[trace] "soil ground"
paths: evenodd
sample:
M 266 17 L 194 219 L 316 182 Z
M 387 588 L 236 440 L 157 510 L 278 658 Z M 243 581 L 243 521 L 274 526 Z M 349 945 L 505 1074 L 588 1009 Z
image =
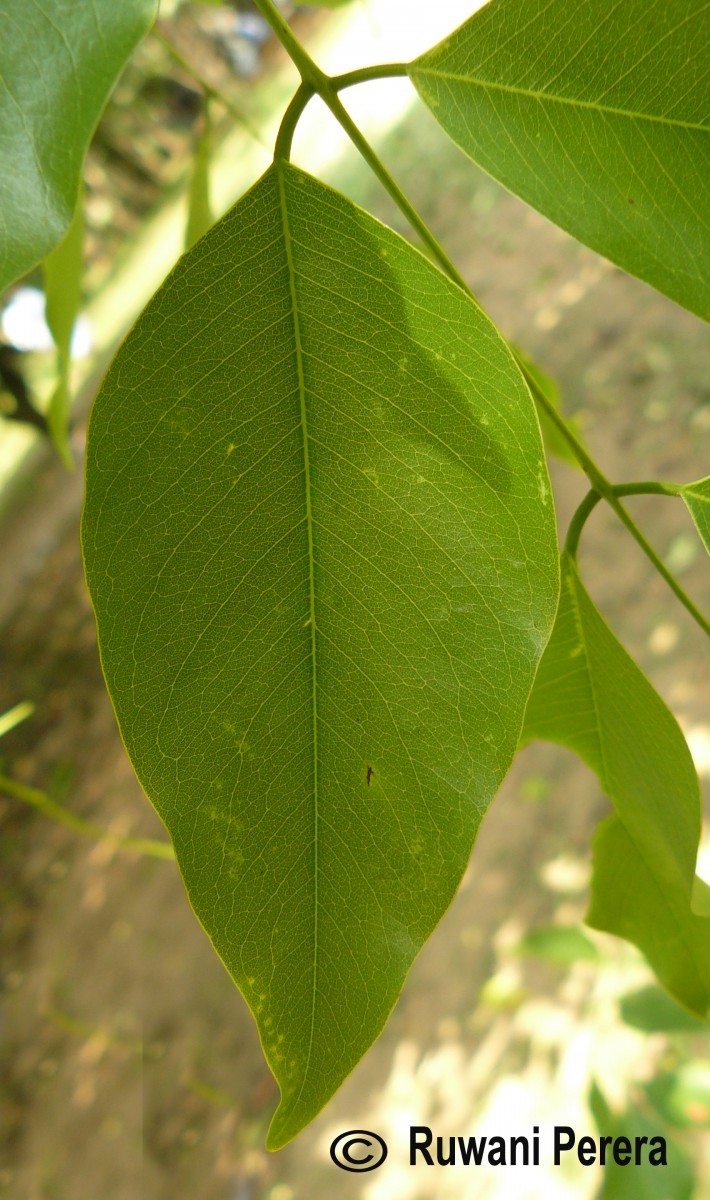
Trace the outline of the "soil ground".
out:
M 555 921 L 576 922 L 583 916 L 591 830 L 609 807 L 590 774 L 566 753 L 536 745 L 519 757 L 483 826 L 462 890 L 417 962 L 385 1033 L 319 1119 L 290 1147 L 274 1157 L 263 1152 L 264 1134 L 277 1097 L 249 1013 L 193 917 L 174 866 L 96 845 L 7 798 L 0 799 L 2 834 L 3 1091 L 9 1120 L 0 1192 L 19 1200 L 311 1200 L 333 1195 L 398 1200 L 421 1196 L 584 1198 L 599 1186 L 596 1172 L 518 1173 L 504 1184 L 490 1175 L 408 1172 L 394 1152 L 380 1173 L 336 1178 L 326 1150 L 333 1132 L 365 1125 L 396 1139 L 410 1119 L 447 1133 L 528 1131 L 532 1124 L 588 1122 L 585 1094 L 594 1072 L 621 1105 L 672 1048 L 666 1039 L 633 1034 L 619 1021 L 617 995 L 649 979 L 636 954 L 602 938 L 603 962 L 556 965 L 514 956 L 510 947 L 525 930 Z M 710 460 L 710 400 L 707 329 L 699 321 L 581 247 L 509 196 L 461 157 L 419 112 L 399 129 L 383 153 L 495 320 L 559 381 L 566 412 L 577 414 L 589 447 L 611 477 L 687 480 L 707 474 Z M 122 835 L 165 836 L 124 755 L 98 665 L 93 619 L 83 582 L 78 541 L 82 481 L 41 455 L 3 529 L 1 711 L 26 698 L 36 702 L 36 714 L 2 741 L 4 769 L 20 781 L 49 791 L 77 813 Z M 702 636 L 613 517 L 599 510 L 584 534 L 581 564 L 593 598 L 679 717 L 700 756 L 709 744 L 707 651 Z M 699 604 L 710 607 L 709 569 L 681 503 L 653 497 L 628 505 Z M 402 230 L 402 222 L 371 184 L 346 163 L 339 182 L 356 198 Z M 556 463 L 553 482 L 562 529 L 585 488 L 575 471 Z M 698 1134 L 684 1138 L 696 1160 L 698 1200 L 710 1190 L 710 1172 Z M 710 1058 L 707 1039 L 685 1041 L 680 1054 Z

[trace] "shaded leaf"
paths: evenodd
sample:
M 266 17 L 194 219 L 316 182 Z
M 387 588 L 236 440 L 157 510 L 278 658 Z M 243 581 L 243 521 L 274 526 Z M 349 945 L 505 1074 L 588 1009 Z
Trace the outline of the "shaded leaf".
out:
M 75 210 L 84 157 L 93 132 L 114 85 L 130 54 L 151 25 L 157 11 L 157 0 L 41 0 L 31 3 L 0 0 L 0 213 L 0 292 L 42 260 L 65 235 Z
M 57 349 L 57 384 L 48 409 L 47 418 L 49 429 L 55 445 L 66 465 L 73 469 L 74 464 L 68 439 L 68 422 L 71 399 L 70 391 L 71 343 L 75 323 L 81 304 L 81 285 L 83 269 L 83 245 L 84 235 L 83 198 L 81 194 L 67 234 L 43 263 L 46 320 Z
M 272 1149 L 283 1144 L 316 1114 L 379 1033 L 400 991 L 407 970 L 456 890 L 480 821 L 512 758 L 535 668 L 551 627 L 557 594 L 557 559 L 553 509 L 537 424 L 527 388 L 504 343 L 486 317 L 413 248 L 348 201 L 290 165 L 275 165 L 178 265 L 128 336 L 95 403 L 89 430 L 83 545 L 105 673 L 125 742 L 143 786 L 170 830 L 191 903 L 253 1012 L 282 1097 L 268 1137 Z
M 695 914 L 691 905 L 678 890 L 660 887 L 657 877 L 618 817 L 613 816 L 600 823 L 594 838 L 594 858 L 590 906 L 586 919 L 590 925 L 631 941 L 644 953 L 660 981 L 682 1004 L 701 1017 L 707 1016 L 710 1000 L 710 919 Z
M 710 476 L 702 480 L 684 486 L 681 490 L 681 495 L 689 511 L 708 553 L 710 553 Z
M 710 42 L 710 8 L 687 0 L 590 0 L 571 8 L 566 0 L 492 0 L 447 39 L 410 65 L 409 74 L 421 96 L 453 140 L 494 177 L 572 235 L 707 320 L 710 316 L 710 78 L 707 68 L 707 47 Z
M 627 938 L 644 951 L 662 983 L 687 1007 L 704 1016 L 710 1004 L 710 922 L 692 913 L 691 900 L 700 827 L 699 785 L 688 747 L 674 717 L 603 621 L 581 583 L 573 560 L 564 552 L 561 599 L 553 634 L 541 663 L 526 714 L 522 743 L 537 737 L 570 747 L 595 771 L 617 814 L 602 823 L 595 839 L 592 904 L 586 920 L 594 926 Z
M 595 1200 L 692 1200 L 695 1182 L 692 1166 L 681 1146 L 670 1137 L 667 1128 L 631 1104 L 622 1113 L 611 1110 L 596 1083 L 590 1092 L 590 1106 L 601 1137 L 624 1138 L 630 1143 L 631 1159 L 627 1165 L 617 1164 L 611 1151 L 607 1150 L 606 1164 L 603 1169 L 603 1181 Z M 666 1147 L 666 1165 L 654 1165 L 649 1162 L 649 1151 L 661 1147 L 652 1139 L 664 1139 Z M 646 1139 L 645 1145 L 641 1145 L 641 1160 L 638 1166 L 634 1160 L 635 1138 Z M 619 1148 L 623 1151 L 628 1148 L 623 1143 Z
M 562 435 L 543 407 L 538 403 L 533 391 L 533 398 L 535 402 L 546 451 L 580 471 L 581 467 L 568 442 Z M 515 345 L 512 348 L 548 401 L 557 412 L 561 412 L 561 403 L 559 389 L 555 381 L 534 362 L 519 346 Z M 566 418 L 566 424 L 583 444 L 583 438 L 578 421 L 574 418 Z
M 664 991 L 652 984 L 624 996 L 620 1002 L 620 1012 L 624 1022 L 634 1028 L 647 1032 L 700 1032 L 707 1028 L 707 1024 L 695 1017 L 677 1003 Z

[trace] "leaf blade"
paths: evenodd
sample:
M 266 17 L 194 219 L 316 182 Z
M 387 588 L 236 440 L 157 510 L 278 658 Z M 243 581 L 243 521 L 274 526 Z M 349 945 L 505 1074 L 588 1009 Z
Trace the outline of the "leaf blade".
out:
M 315 1115 L 382 1029 L 413 958 L 453 896 L 481 817 L 515 751 L 525 700 L 553 619 L 557 590 L 556 533 L 539 432 L 529 393 L 503 341 L 470 301 L 412 248 L 344 198 L 283 163 L 268 173 L 181 261 L 125 343 L 91 414 L 83 540 L 88 583 L 97 615 L 102 661 L 124 740 L 145 789 L 169 828 L 194 909 L 256 1017 L 266 1055 L 283 1094 L 268 1143 L 282 1145 Z
M 0 45 L 0 208 L 4 217 L 0 231 L 0 292 L 38 263 L 62 240 L 75 211 L 84 156 L 91 136 L 119 74 L 132 51 L 151 25 L 157 10 L 156 0 L 123 0 L 119 5 L 108 0 L 91 3 L 82 0 L 70 6 L 58 0 L 42 0 L 42 4 L 19 5 L 10 0 L 0 0 L 3 35 Z
M 612 6 L 597 0 L 572 13 L 562 0 L 532 7 L 515 0 L 492 0 L 450 37 L 410 65 L 409 75 L 425 103 L 459 146 L 508 188 L 581 241 L 704 318 L 710 319 L 710 226 L 706 218 L 710 203 L 710 92 L 703 51 L 710 38 L 710 17 L 706 6 L 625 0 Z
M 583 587 L 571 557 L 563 553 L 562 595 L 555 628 L 540 666 L 526 714 L 521 744 L 536 737 L 559 743 L 573 750 L 592 768 L 616 809 L 616 815 L 601 823 L 595 839 L 591 908 L 586 921 L 594 926 L 627 938 L 645 953 L 664 985 L 689 1009 L 704 1016 L 710 1005 L 710 923 L 692 911 L 696 855 L 700 832 L 700 802 L 697 776 L 684 737 L 671 713 L 603 621 Z

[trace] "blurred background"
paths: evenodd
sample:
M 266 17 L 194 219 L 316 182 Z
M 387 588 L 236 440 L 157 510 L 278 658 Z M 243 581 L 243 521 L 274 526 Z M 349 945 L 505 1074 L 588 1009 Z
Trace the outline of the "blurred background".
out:
M 610 808 L 592 775 L 568 753 L 533 744 L 520 754 L 484 824 L 460 892 L 416 963 L 385 1032 L 324 1112 L 289 1148 L 270 1156 L 262 1146 L 277 1094 L 247 1009 L 193 917 L 174 865 L 85 837 L 22 804 L 22 786 L 42 793 L 117 837 L 165 837 L 125 758 L 98 665 L 93 618 L 83 582 L 78 537 L 83 478 L 64 469 L 39 427 L 55 378 L 38 270 L 0 301 L 0 523 L 2 546 L 0 714 L 26 701 L 35 710 L 1 737 L 0 771 L 20 787 L 0 793 L 3 1148 L 0 1193 L 18 1200 L 314 1200 L 334 1194 L 366 1200 L 454 1199 L 505 1200 L 703 1200 L 710 1195 L 710 1044 L 707 1029 L 657 990 L 642 958 L 631 947 L 584 928 L 592 831 Z M 576 243 L 492 182 L 449 143 L 403 79 L 351 88 L 345 103 L 501 329 L 557 380 L 564 414 L 573 416 L 594 456 L 613 480 L 653 477 L 682 483 L 707 474 L 710 448 L 707 329 L 702 322 Z M 245 1 L 233 6 L 166 3 L 157 26 L 130 62 L 96 133 L 86 165 L 84 305 L 75 340 L 73 454 L 81 460 L 87 409 L 115 344 L 183 249 L 193 154 L 205 128 L 204 81 L 230 99 L 212 102 L 211 202 L 217 216 L 268 166 L 275 129 L 298 79 L 256 11 Z M 580 569 L 596 604 L 679 718 L 706 791 L 710 773 L 707 644 L 617 521 L 600 506 L 583 535 Z M 472 12 L 472 0 L 354 0 L 333 13 L 287 3 L 281 6 L 318 62 L 330 72 L 416 56 Z M 311 104 L 297 133 L 293 157 L 408 237 L 402 218 L 319 104 Z M 409 1124 L 425 1124 L 444 1136 L 542 1134 L 542 1164 L 537 1168 L 409 1168 L 406 1150 Z M 670 1166 L 664 1170 L 551 1165 L 550 1138 L 555 1123 L 594 1135 L 601 1120 L 604 1132 L 667 1136 Z M 640 524 L 700 607 L 710 607 L 708 563 L 681 502 L 653 496 L 628 501 Z M 327 1150 L 337 1132 L 365 1127 L 386 1137 L 391 1155 L 379 1171 L 359 1176 L 336 1172 Z M 551 467 L 561 531 L 586 489 L 582 476 L 556 460 Z M 710 880 L 709 842 L 701 851 L 700 873 Z

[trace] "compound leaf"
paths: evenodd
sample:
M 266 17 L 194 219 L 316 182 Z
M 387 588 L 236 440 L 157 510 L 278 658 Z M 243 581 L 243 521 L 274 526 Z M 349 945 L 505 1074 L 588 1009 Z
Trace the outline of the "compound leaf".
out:
M 409 73 L 421 96 L 453 140 L 494 177 L 572 235 L 704 318 L 710 319 L 710 75 L 707 69 L 707 48 L 710 43 L 710 8 L 697 0 L 590 0 L 575 6 L 563 0 L 492 0 L 452 35 L 410 65 Z
M 681 494 L 695 524 L 699 534 L 706 548 L 710 554 L 710 476 L 704 479 L 682 487 Z
M 102 662 L 126 746 L 145 789 L 170 831 L 192 906 L 253 1012 L 282 1097 L 267 1144 L 281 1146 L 317 1113 L 381 1031 L 413 959 L 452 899 L 480 821 L 512 758 L 537 663 L 553 623 L 559 577 L 553 507 L 532 400 L 507 348 L 487 318 L 413 248 L 341 196 L 289 165 L 275 164 L 237 205 L 184 257 L 142 315 L 108 374 L 90 419 L 83 543 L 89 587 L 97 615 Z
M 525 718 L 522 742 L 537 738 L 563 744 L 574 751 L 595 771 L 617 814 L 602 823 L 596 837 L 591 907 L 587 923 L 633 941 L 647 956 L 662 983 L 689 1009 L 703 1016 L 710 1005 L 710 921 L 692 912 L 695 866 L 700 830 L 700 801 L 697 777 L 687 744 L 672 714 L 606 625 L 582 585 L 574 563 L 566 552 L 563 556 L 561 600 L 553 633 L 539 669 Z
M 94 129 L 116 81 L 131 53 L 152 24 L 157 8 L 156 0 L 0 0 L 0 292 L 43 259 L 64 236 L 76 207 L 84 156 Z

